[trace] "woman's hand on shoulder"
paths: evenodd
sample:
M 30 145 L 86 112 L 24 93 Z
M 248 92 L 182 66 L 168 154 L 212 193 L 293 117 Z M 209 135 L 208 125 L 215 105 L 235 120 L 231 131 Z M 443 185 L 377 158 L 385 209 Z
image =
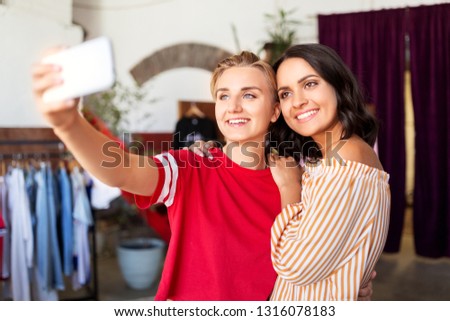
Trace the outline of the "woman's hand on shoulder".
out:
M 273 154 L 271 154 L 269 158 L 269 164 L 272 175 L 274 180 L 277 185 L 280 192 L 282 203 L 282 207 L 292 203 L 300 202 L 301 198 L 301 179 L 303 172 L 303 168 L 299 164 L 293 157 L 284 157 Z
M 219 146 L 220 145 L 216 142 L 211 140 L 206 142 L 202 140 L 197 140 L 199 141 L 196 141 L 188 147 L 184 147 L 183 150 L 188 150 L 202 157 L 208 157 L 209 159 L 213 159 L 213 155 L 210 152 L 210 150 Z

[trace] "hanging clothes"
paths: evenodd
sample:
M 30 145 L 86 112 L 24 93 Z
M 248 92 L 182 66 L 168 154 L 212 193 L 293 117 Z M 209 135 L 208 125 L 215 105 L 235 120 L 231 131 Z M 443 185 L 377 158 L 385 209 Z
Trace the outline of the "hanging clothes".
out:
M 9 278 L 10 274 L 10 255 L 11 245 L 10 222 L 7 203 L 7 190 L 6 186 L 5 177 L 1 176 L 0 179 L 0 218 L 2 226 L 0 232 L 0 238 L 2 243 L 0 247 L 1 255 L 0 276 L 0 280 L 5 280 Z
M 33 148 L 28 152 L 22 152 L 27 148 L 19 146 L 15 152 L 0 153 L 0 279 L 1 283 L 0 300 L 58 300 L 59 291 L 65 288 L 64 275 L 71 277 L 77 276 L 77 289 L 87 284 L 91 277 L 90 262 L 96 259 L 94 250 L 91 258 L 90 248 L 95 242 L 95 235 L 88 227 L 93 224 L 92 216 L 74 213 L 73 189 L 70 173 L 72 167 L 66 167 L 66 156 L 58 141 L 43 142 L 40 140 L 26 140 L 12 141 L 11 145 L 43 145 L 42 152 L 36 153 Z M 77 229 L 81 245 L 75 245 L 74 236 L 74 214 L 78 217 L 81 227 Z M 97 299 L 96 282 L 93 289 L 85 288 L 87 295 L 82 294 L 81 299 Z M 83 204 L 77 207 L 76 213 L 88 212 Z M 59 171 L 53 171 L 51 165 L 59 161 Z M 58 144 L 58 153 L 54 152 L 53 144 Z M 8 162 L 15 164 L 6 169 Z M 41 162 L 43 156 L 49 162 Z M 74 273 L 75 264 L 79 265 Z M 97 273 L 91 273 L 95 277 Z
M 109 186 L 105 184 L 95 177 L 96 176 L 88 175 L 92 181 L 91 196 L 90 200 L 92 208 L 97 210 L 106 209 L 110 208 L 110 203 L 115 199 L 121 196 L 121 190 L 118 188 Z
M 74 234 L 74 252 L 75 270 L 72 277 L 73 288 L 76 290 L 89 283 L 91 274 L 89 236 L 88 238 L 89 227 L 94 224 L 90 204 L 86 190 L 85 180 L 83 175 L 80 171 L 78 167 L 74 167 L 71 174 L 71 178 L 74 200 L 74 207 L 73 212 L 74 224 L 73 228 Z
M 209 140 L 217 140 L 218 136 L 217 134 L 215 122 L 211 119 L 207 117 L 197 117 L 199 116 L 188 117 L 184 116 L 177 122 L 173 139 L 173 149 L 179 149 L 189 146 L 198 140 L 208 141 Z
M 58 238 L 57 235 L 57 220 L 55 187 L 55 183 L 51 167 L 43 161 L 40 165 L 40 169 L 36 174 L 36 181 L 38 187 L 36 197 L 36 235 L 37 249 L 38 285 L 42 294 L 47 291 L 64 290 L 64 282 L 63 278 Z
M 25 174 L 25 183 L 28 196 L 30 205 L 30 210 L 32 221 L 33 228 L 35 228 L 36 222 L 36 214 L 35 212 L 36 208 L 36 204 L 37 184 L 35 178 L 36 173 L 36 169 L 32 166 L 30 166 L 24 174 Z
M 58 173 L 58 180 L 60 193 L 61 203 L 61 227 L 63 262 L 63 267 L 64 275 L 69 276 L 72 274 L 73 270 L 73 217 L 72 215 L 73 211 L 72 188 L 69 176 L 66 169 L 64 167 L 60 167 Z
M 2 278 L 3 272 L 3 254 L 4 248 L 3 243 L 4 245 L 4 239 L 7 234 L 7 230 L 6 226 L 5 221 L 3 218 L 3 212 L 1 207 L 1 203 L 0 204 L 0 279 L 4 279 Z M 0 184 L 3 184 L 3 177 L 0 177 Z
M 51 236 L 51 257 L 53 268 L 53 279 L 52 285 L 54 289 L 62 290 L 65 288 L 64 283 L 63 277 L 59 243 L 57 229 L 57 209 L 59 206 L 59 199 L 57 191 L 57 187 L 54 175 L 49 164 L 46 168 L 46 179 L 47 189 L 48 195 L 47 195 L 50 213 L 49 211 L 50 234 Z
M 5 223 L 3 219 L 3 215 L 1 209 L 0 210 L 0 276 L 3 275 L 3 241 L 4 237 L 7 233 L 6 227 Z
M 7 190 L 6 179 L 2 176 L 0 179 L 0 206 L 1 214 L 4 227 L 2 231 L 2 236 L 0 236 L 2 240 L 2 249 L 0 250 L 2 253 L 2 264 L 0 268 L 0 280 L 3 280 L 3 286 L 2 297 L 7 298 L 12 298 L 11 282 L 10 277 L 11 255 L 11 229 L 8 206 L 7 203 Z M 6 169 L 1 172 L 6 174 Z
M 11 271 L 15 272 L 11 274 L 12 296 L 14 300 L 31 300 L 29 269 L 32 268 L 33 260 L 33 235 L 31 217 L 28 197 L 25 186 L 25 182 L 23 170 L 19 168 L 13 168 L 6 177 L 8 189 L 8 206 L 10 215 L 11 233 Z

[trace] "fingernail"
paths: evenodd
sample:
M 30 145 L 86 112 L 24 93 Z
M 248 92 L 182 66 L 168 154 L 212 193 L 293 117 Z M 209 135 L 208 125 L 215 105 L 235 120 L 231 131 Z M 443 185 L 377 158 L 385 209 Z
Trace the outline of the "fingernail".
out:
M 208 158 L 209 160 L 213 160 L 214 156 L 213 158 L 213 155 L 209 155 Z

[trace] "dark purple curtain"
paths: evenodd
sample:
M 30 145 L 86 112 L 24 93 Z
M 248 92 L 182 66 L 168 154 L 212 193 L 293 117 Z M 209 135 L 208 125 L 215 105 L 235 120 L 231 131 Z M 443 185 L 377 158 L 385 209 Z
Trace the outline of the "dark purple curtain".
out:
M 405 205 L 405 148 L 404 125 L 404 81 L 405 59 L 405 23 L 406 9 L 394 9 L 357 13 L 326 15 L 319 15 L 319 42 L 335 49 L 356 75 L 366 92 L 368 101 L 374 104 L 377 116 L 381 123 L 378 144 L 380 159 L 385 169 L 390 175 L 390 183 L 392 199 L 389 233 L 385 248 L 386 252 L 399 252 L 403 226 Z
M 415 149 L 414 228 L 415 245 L 417 254 L 430 257 L 450 256 L 450 135 L 450 4 L 409 8 L 409 22 L 412 92 L 415 119 L 415 128 L 416 132 Z

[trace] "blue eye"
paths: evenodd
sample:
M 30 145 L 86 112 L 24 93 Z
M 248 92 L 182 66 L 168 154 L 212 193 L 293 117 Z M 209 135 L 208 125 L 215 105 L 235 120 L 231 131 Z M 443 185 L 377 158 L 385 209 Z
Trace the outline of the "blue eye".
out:
M 253 99 L 256 97 L 252 94 L 248 93 L 246 95 L 245 93 L 243 97 L 246 99 Z
M 219 96 L 219 100 L 228 100 L 229 98 L 230 97 L 226 94 L 223 94 Z

